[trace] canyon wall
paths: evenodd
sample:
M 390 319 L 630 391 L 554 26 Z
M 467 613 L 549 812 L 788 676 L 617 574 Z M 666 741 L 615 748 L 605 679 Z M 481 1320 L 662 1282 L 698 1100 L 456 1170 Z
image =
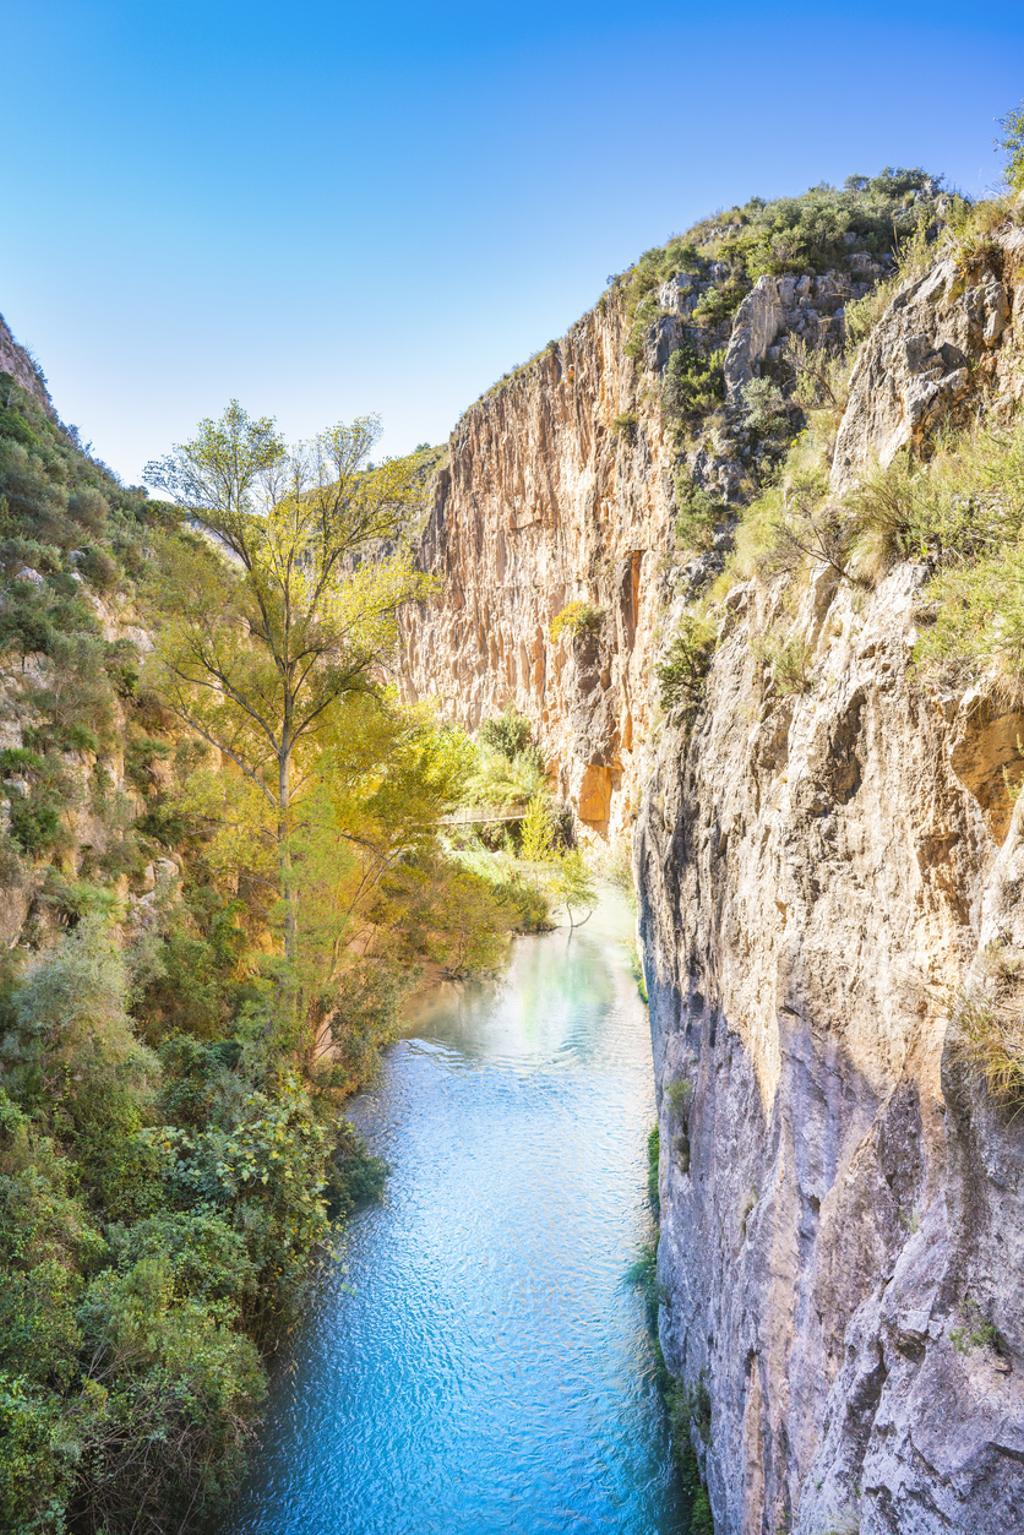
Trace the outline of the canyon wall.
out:
M 699 717 L 662 740 L 638 828 L 639 883 L 661 1113 L 663 1341 L 668 1361 L 713 1404 L 704 1458 L 719 1529 L 740 1532 L 859 1530 L 862 1535 L 1007 1531 L 1024 1525 L 1024 1120 L 994 1103 L 955 1050 L 957 1001 L 983 980 L 994 954 L 1016 955 L 1023 927 L 1019 883 L 1024 862 L 1024 712 L 997 692 L 928 689 L 912 668 L 913 643 L 928 614 L 925 563 L 900 562 L 871 590 L 821 563 L 797 597 L 786 578 L 750 581 L 731 592 Z M 835 492 L 952 413 L 1004 420 L 1021 390 L 1021 282 L 986 275 L 972 285 L 949 259 L 900 291 L 859 357 L 831 468 Z M 780 624 L 804 657 L 806 683 L 786 695 L 773 684 L 759 641 Z M 1011 271 L 1021 246 L 1015 232 L 1002 256 Z
M 764 570 L 730 588 L 714 610 L 718 639 L 698 707 L 667 714 L 659 705 L 653 666 L 686 603 L 719 566 L 743 495 L 743 456 L 726 426 L 688 469 L 721 490 L 725 512 L 715 548 L 684 565 L 672 547 L 674 449 L 654 389 L 663 316 L 636 362 L 624 356 L 625 321 L 613 295 L 564 339 L 473 407 L 456 428 L 421 551 L 442 592 L 406 629 L 408 690 L 439 693 L 450 713 L 471 726 L 510 702 L 532 717 L 563 792 L 592 833 L 633 832 L 659 1097 L 661 1338 L 667 1362 L 691 1393 L 693 1435 L 720 1534 L 1003 1535 L 1024 1525 L 1024 1117 L 1000 1107 L 956 1050 L 958 998 L 984 979 L 992 954 L 1024 952 L 1024 801 L 1024 712 L 994 689 L 928 687 L 912 666 L 914 640 L 927 620 L 927 564 L 900 560 L 874 583 L 851 580 L 825 559 L 795 575 Z M 899 288 L 860 351 L 830 457 L 834 495 L 946 424 L 1009 417 L 1024 385 L 1020 235 L 1011 228 L 982 272 L 945 257 Z M 799 295 L 764 277 L 735 313 L 726 361 L 727 390 L 739 390 L 768 365 L 781 328 L 825 334 L 843 318 L 828 284 L 807 276 Z M 571 643 L 550 641 L 549 621 L 572 598 L 601 609 L 600 626 Z M 803 659 L 799 685 L 781 689 L 766 661 L 765 638 L 782 633 Z
M 672 515 L 671 457 L 654 403 L 637 400 L 637 370 L 625 354 L 622 306 L 610 302 L 471 407 L 455 428 L 421 548 L 422 562 L 441 582 L 441 597 L 405 619 L 405 683 L 412 695 L 438 694 L 446 714 L 471 728 L 510 705 L 532 718 L 559 789 L 587 826 L 605 835 L 627 826 L 635 812 L 641 771 L 638 746 L 654 736 L 651 678 L 666 581 L 664 557 Z M 574 600 L 601 612 L 598 628 L 551 640 L 551 620 Z

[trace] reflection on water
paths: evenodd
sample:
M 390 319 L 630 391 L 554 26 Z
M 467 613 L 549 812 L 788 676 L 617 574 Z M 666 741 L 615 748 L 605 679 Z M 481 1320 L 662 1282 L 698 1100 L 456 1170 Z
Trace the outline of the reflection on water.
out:
M 347 1248 L 347 1272 L 326 1286 L 277 1378 L 258 1464 L 225 1535 L 470 1535 L 605 1531 L 623 1535 L 669 1535 L 680 1523 L 642 1305 L 623 1277 L 650 1230 L 645 1198 L 645 1139 L 654 1112 L 647 1024 L 624 962 L 621 915 L 609 905 L 570 940 L 564 932 L 521 940 L 502 983 L 455 993 L 420 1013 L 415 1034 L 391 1051 L 380 1086 L 354 1104 L 353 1117 L 392 1168 L 384 1204 L 355 1218 Z

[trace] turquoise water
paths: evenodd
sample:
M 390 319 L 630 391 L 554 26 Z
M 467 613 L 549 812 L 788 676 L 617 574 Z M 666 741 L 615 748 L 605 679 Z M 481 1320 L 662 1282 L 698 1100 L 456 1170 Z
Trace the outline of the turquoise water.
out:
M 534 1535 L 605 1531 L 623 1535 L 670 1535 L 681 1521 L 642 1303 L 624 1275 L 651 1231 L 646 1198 L 646 1133 L 655 1116 L 647 1020 L 626 967 L 621 914 L 607 906 L 570 939 L 562 932 L 521 940 L 500 985 L 463 992 L 435 1006 L 388 1056 L 381 1085 L 354 1104 L 353 1117 L 392 1169 L 384 1204 L 357 1216 L 348 1239 L 345 1274 L 326 1285 L 277 1375 L 258 1463 L 225 1535 Z

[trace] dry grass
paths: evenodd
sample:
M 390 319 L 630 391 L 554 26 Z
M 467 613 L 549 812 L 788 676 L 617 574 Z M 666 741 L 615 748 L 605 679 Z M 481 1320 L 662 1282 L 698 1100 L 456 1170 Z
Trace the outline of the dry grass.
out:
M 983 972 L 976 984 L 962 996 L 956 1015 L 959 1034 L 955 1047 L 955 1055 L 981 1077 L 993 1099 L 1009 1107 L 1024 1108 L 1024 954 L 994 944 L 983 957 Z

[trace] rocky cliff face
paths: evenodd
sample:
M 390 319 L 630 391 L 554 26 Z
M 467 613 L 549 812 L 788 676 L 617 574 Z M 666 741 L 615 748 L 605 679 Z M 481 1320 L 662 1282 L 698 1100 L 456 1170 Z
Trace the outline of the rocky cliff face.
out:
M 757 646 L 787 600 L 786 579 L 752 582 L 727 596 L 725 627 L 698 719 L 663 740 L 639 827 L 639 863 L 657 1073 L 661 1089 L 663 1339 L 670 1365 L 708 1392 L 712 1406 L 705 1461 L 718 1527 L 729 1532 L 859 1530 L 864 1535 L 1002 1531 L 1024 1527 L 1024 1121 L 994 1104 L 956 1055 L 956 1005 L 996 954 L 1017 952 L 1024 820 L 1019 799 L 1024 715 L 984 689 L 949 695 L 925 688 L 910 666 L 927 568 L 900 563 L 871 593 L 819 565 L 786 625 L 807 656 L 807 689 L 783 698 L 767 679 Z M 1000 416 L 1020 391 L 1021 287 L 1012 275 L 1020 236 L 1004 239 L 1005 280 L 989 272 L 972 282 L 947 260 L 899 293 L 859 358 L 831 473 L 836 490 L 955 412 Z
M 442 596 L 407 620 L 405 677 L 411 693 L 440 693 L 447 712 L 470 727 L 511 704 L 534 719 L 554 774 L 584 823 L 606 834 L 627 824 L 635 808 L 638 781 L 637 744 L 653 735 L 650 681 L 664 591 L 663 550 L 670 546 L 671 460 L 655 408 L 636 401 L 636 369 L 624 353 L 624 318 L 618 305 L 588 314 L 566 337 L 470 408 L 455 430 L 422 547 L 423 563 L 441 580 Z M 553 617 L 574 600 L 601 612 L 597 628 L 551 641 Z
M 737 415 L 749 379 L 768 375 L 787 332 L 819 345 L 842 328 L 849 275 L 761 280 L 735 313 L 725 351 L 725 417 L 687 462 L 690 474 L 719 493 L 726 510 L 711 549 L 686 565 L 672 549 L 671 478 L 678 459 L 648 380 L 671 354 L 689 299 L 664 293 L 640 363 L 624 357 L 625 320 L 614 299 L 466 416 L 457 429 L 424 544 L 424 562 L 444 580 L 442 599 L 408 631 L 408 686 L 443 694 L 452 713 L 471 725 L 511 701 L 531 716 L 582 821 L 603 834 L 633 825 L 660 1107 L 662 1340 L 667 1360 L 700 1403 L 693 1426 L 719 1533 L 997 1534 L 1024 1527 L 1024 1117 L 1001 1108 L 957 1051 L 957 1010 L 973 987 L 988 985 L 993 955 L 1024 952 L 1023 713 L 994 690 L 929 688 L 912 666 L 914 639 L 927 619 L 926 564 L 900 561 L 871 587 L 813 560 L 803 579 L 765 573 L 732 588 L 718 608 L 719 638 L 699 707 L 680 720 L 659 711 L 652 667 L 678 612 L 721 563 L 748 467 Z M 1020 233 L 1004 228 L 981 264 L 945 258 L 902 287 L 861 349 L 831 456 L 834 496 L 943 425 L 1007 417 L 1024 387 Z M 572 643 L 551 644 L 550 619 L 571 598 L 602 609 L 601 627 Z M 783 690 L 765 660 L 765 636 L 781 627 L 802 658 L 799 685 Z
M 461 418 L 449 445 L 448 465 L 436 482 L 433 510 L 421 544 L 421 563 L 439 579 L 440 597 L 405 622 L 404 682 L 413 696 L 440 692 L 446 712 L 471 728 L 510 705 L 533 719 L 559 789 L 585 828 L 614 838 L 632 825 L 658 724 L 655 666 L 674 598 L 721 563 L 713 548 L 687 569 L 676 564 L 674 479 L 682 462 L 697 484 L 727 505 L 741 498 L 748 466 L 743 463 L 743 391 L 752 379 L 778 364 L 787 338 L 798 337 L 813 348 L 842 337 L 842 304 L 865 294 L 884 272 L 880 265 L 862 253 L 850 273 L 761 279 L 718 332 L 723 354 L 723 410 L 711 433 L 682 456 L 675 431 L 665 418 L 659 384 L 671 357 L 691 344 L 693 308 L 721 277 L 714 262 L 700 281 L 685 275 L 660 285 L 659 316 L 636 359 L 628 355 L 629 324 L 622 296 L 614 289 L 564 337 L 483 397 Z M 553 639 L 552 620 L 572 602 L 586 605 L 593 622 Z

